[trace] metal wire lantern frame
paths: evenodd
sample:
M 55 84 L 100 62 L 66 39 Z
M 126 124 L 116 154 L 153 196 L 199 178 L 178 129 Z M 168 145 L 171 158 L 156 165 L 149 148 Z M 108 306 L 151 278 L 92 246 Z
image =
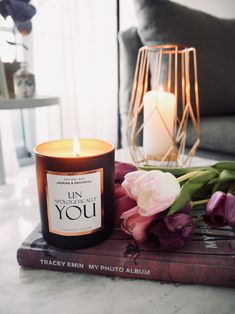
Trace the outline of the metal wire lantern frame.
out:
M 136 66 L 128 116 L 127 139 L 129 145 L 131 156 L 136 165 L 146 164 L 150 164 L 156 161 L 161 164 L 183 166 L 188 165 L 196 152 L 200 141 L 200 118 L 199 105 L 197 64 L 196 49 L 191 47 L 190 48 L 176 45 L 156 45 L 154 46 L 145 46 L 139 49 Z M 167 92 L 172 92 L 176 97 L 176 108 L 174 116 L 174 122 L 173 135 L 169 130 L 167 125 L 159 110 L 157 104 L 151 114 L 157 109 L 162 121 L 172 139 L 172 145 L 166 154 L 161 158 L 154 156 L 147 156 L 143 150 L 137 143 L 137 139 L 143 131 L 145 124 L 148 123 L 149 117 L 138 126 L 138 122 L 144 106 L 143 99 L 144 94 L 150 90 L 159 90 L 163 74 L 163 66 L 166 69 L 164 87 Z M 186 155 L 185 151 L 186 147 L 187 130 L 190 120 L 195 132 L 195 141 Z M 155 60 L 153 68 L 151 72 L 150 58 Z M 155 88 L 151 88 L 151 80 L 152 80 L 152 85 Z M 181 113 L 179 116 L 179 108 Z

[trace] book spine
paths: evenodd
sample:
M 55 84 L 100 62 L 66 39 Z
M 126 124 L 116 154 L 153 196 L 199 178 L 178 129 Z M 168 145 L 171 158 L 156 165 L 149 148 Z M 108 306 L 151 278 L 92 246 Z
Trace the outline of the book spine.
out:
M 92 256 L 69 252 L 67 254 L 63 252 L 63 256 L 61 259 L 45 252 L 43 250 L 20 248 L 17 253 L 17 258 L 19 265 L 26 268 L 39 269 L 47 269 L 56 271 L 90 273 L 98 275 L 113 276 L 129 278 L 145 279 L 180 283 L 197 284 L 216 285 L 220 286 L 235 287 L 235 279 L 234 268 L 219 267 L 215 265 L 197 265 L 175 262 L 171 263 L 162 261 L 152 260 L 143 260 L 136 262 L 133 258 L 121 257 L 120 259 L 98 255 Z

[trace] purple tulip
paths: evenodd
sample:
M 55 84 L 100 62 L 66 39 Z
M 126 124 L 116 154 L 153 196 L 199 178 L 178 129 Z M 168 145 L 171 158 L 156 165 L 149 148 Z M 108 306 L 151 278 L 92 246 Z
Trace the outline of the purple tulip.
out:
M 114 214 L 114 223 L 115 227 L 116 227 L 120 226 L 121 222 L 121 220 L 120 216 L 126 211 L 136 206 L 136 201 L 133 200 L 128 197 L 123 189 L 121 184 L 115 184 L 114 191 L 114 201 L 115 199 L 114 206 L 115 209 Z
M 114 221 L 115 228 L 116 227 L 120 226 L 121 222 L 121 220 L 120 216 L 125 212 L 136 206 L 136 201 L 133 200 L 129 198 L 126 194 L 126 193 L 121 184 L 123 181 L 126 174 L 133 171 L 136 171 L 136 167 L 134 165 L 126 163 L 115 161 L 115 177 L 114 198 L 115 202 L 114 204 L 115 208 Z
M 227 218 L 227 222 L 231 227 L 235 227 L 235 196 L 233 194 L 229 193 L 227 193 L 227 196 L 225 204 L 225 217 Z
M 138 170 L 137 169 L 134 165 L 126 163 L 115 161 L 115 181 L 116 183 L 120 182 L 120 183 L 124 181 L 124 176 L 128 173 L 134 171 Z
M 222 227 L 228 225 L 235 227 L 235 196 L 230 193 L 225 193 L 220 191 L 216 191 L 212 196 L 208 202 L 206 210 L 206 215 L 204 215 L 204 220 L 207 224 L 211 226 Z
M 192 239 L 194 229 L 192 217 L 182 211 L 172 215 L 164 217 L 161 221 L 153 221 L 148 229 L 148 233 L 153 239 L 157 239 L 163 249 L 171 250 L 172 249 L 182 248 L 186 246 L 186 244 Z

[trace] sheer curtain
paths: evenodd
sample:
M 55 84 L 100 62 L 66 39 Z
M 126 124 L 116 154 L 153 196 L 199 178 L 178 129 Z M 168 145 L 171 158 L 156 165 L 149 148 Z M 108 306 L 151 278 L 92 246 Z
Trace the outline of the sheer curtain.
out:
M 13 129 L 12 112 L 7 110 L 0 110 L 0 163 L 3 163 L 4 173 L 7 178 L 13 178 L 17 175 L 19 170 L 19 166 L 17 158 L 14 140 Z M 17 40 L 18 43 L 20 41 L 18 37 L 16 39 L 12 31 L 13 27 L 13 22 L 10 18 L 4 19 L 0 15 L 0 58 L 1 62 L 13 62 L 14 58 L 19 54 L 20 50 L 7 44 L 5 40 L 12 41 Z M 8 93 L 4 91 L 3 95 L 1 94 L 4 90 L 1 90 L 0 95 L 0 99 L 3 98 L 9 97 Z M 4 75 L 4 70 L 1 64 L 1 70 L 3 73 L 1 73 L 1 79 L 3 79 L 2 75 Z M 0 173 L 1 177 L 4 174 Z M 2 81 L 1 84 L 2 87 Z
M 77 133 L 80 137 L 92 137 L 104 139 L 110 141 L 116 145 L 117 141 L 117 76 L 116 21 L 116 1 L 104 0 L 49 0 L 35 0 L 34 3 L 37 8 L 37 13 L 33 21 L 33 48 L 30 52 L 33 56 L 33 70 L 36 76 L 36 88 L 38 94 L 61 96 L 61 111 L 56 108 L 38 108 L 27 122 L 35 127 L 35 132 L 27 135 L 28 142 L 38 142 L 60 137 L 60 117 L 62 125 L 63 137 L 70 137 Z
M 0 138 L 1 143 L 2 155 L 4 165 L 4 169 L 5 175 L 8 178 L 13 178 L 18 174 L 19 170 L 19 166 L 16 154 L 15 145 L 13 137 L 13 127 L 9 112 L 5 110 L 1 110 L 0 115 L 0 132 L 1 140 Z

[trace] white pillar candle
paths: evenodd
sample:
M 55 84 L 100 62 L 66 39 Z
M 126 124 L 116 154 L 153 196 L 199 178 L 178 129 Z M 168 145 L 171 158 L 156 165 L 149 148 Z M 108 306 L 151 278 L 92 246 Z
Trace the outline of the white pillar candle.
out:
M 146 156 L 151 156 L 157 159 L 163 158 L 165 154 L 169 151 L 173 144 L 172 138 L 174 129 L 174 118 L 176 106 L 176 96 L 172 93 L 164 92 L 161 85 L 158 91 L 152 90 L 146 93 L 143 98 L 144 106 L 144 120 L 143 143 L 144 151 Z

